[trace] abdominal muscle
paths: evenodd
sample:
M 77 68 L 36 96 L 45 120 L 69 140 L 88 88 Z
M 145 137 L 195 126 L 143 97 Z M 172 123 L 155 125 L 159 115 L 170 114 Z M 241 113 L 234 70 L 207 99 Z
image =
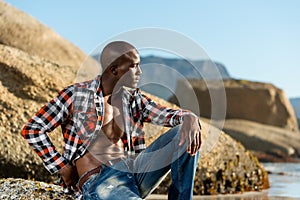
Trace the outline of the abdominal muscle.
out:
M 112 118 L 109 122 L 102 126 L 101 130 L 94 141 L 89 147 L 86 153 L 80 158 L 76 162 L 77 171 L 80 178 L 84 173 L 85 173 L 101 165 L 106 163 L 111 160 L 119 158 L 125 157 L 124 152 L 123 143 L 121 139 L 120 139 L 123 133 L 116 124 Z

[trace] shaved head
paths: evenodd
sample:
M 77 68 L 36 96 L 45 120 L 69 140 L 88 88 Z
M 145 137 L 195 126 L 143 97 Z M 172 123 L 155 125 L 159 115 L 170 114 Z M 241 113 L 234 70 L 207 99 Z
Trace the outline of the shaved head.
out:
M 115 41 L 106 45 L 103 50 L 101 54 L 100 62 L 104 72 L 108 67 L 115 65 L 118 65 L 123 62 L 129 60 L 130 60 L 131 56 L 138 53 L 137 49 L 132 45 L 124 41 Z

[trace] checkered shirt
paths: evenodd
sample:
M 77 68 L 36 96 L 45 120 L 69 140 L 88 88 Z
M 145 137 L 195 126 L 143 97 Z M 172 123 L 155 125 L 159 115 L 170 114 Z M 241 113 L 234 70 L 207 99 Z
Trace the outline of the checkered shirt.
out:
M 95 79 L 81 83 L 77 83 L 66 88 L 59 92 L 58 96 L 42 107 L 29 121 L 22 130 L 22 135 L 42 160 L 45 167 L 51 174 L 55 173 L 68 164 L 84 155 L 89 145 L 100 131 L 103 123 L 104 113 L 104 100 L 100 85 L 101 85 L 101 76 L 97 76 Z M 122 140 L 124 144 L 125 153 L 129 156 L 135 155 L 146 148 L 143 129 L 144 122 L 146 122 L 169 127 L 173 127 L 183 122 L 183 116 L 189 111 L 177 110 L 171 109 L 157 104 L 149 98 L 141 93 L 139 89 L 131 90 L 122 88 L 121 93 L 125 126 Z M 63 154 L 60 154 L 50 140 L 47 133 L 53 131 L 57 126 L 61 126 L 65 144 Z

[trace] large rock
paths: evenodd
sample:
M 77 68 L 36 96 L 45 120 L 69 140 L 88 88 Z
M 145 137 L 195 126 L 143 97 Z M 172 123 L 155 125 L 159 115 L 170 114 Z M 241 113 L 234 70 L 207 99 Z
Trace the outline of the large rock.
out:
M 7 177 L 15 176 L 25 178 L 45 176 L 48 173 L 43 168 L 39 159 L 21 136 L 20 133 L 22 127 L 34 114 L 41 106 L 56 95 L 63 85 L 67 86 L 71 83 L 75 76 L 76 72 L 72 67 L 66 66 L 61 66 L 57 64 L 26 53 L 18 49 L 2 45 L 0 46 L 0 108 L 0 177 Z M 55 143 L 62 143 L 62 137 L 57 137 Z M 62 147 L 60 144 L 58 150 L 62 151 Z M 59 129 L 55 132 L 59 133 Z
M 260 160 L 265 162 L 288 161 L 295 161 L 300 158 L 300 133 L 294 134 L 294 132 L 281 128 L 258 123 L 251 121 L 234 119 L 230 119 L 225 121 L 223 129 L 225 132 L 235 139 L 241 142 L 245 147 L 253 152 Z
M 195 181 L 194 194 L 199 195 L 235 193 L 247 191 L 259 191 L 264 188 L 268 188 L 269 184 L 266 172 L 255 156 L 247 150 L 246 150 L 244 146 L 222 131 L 211 124 L 220 124 L 218 123 L 213 123 L 209 120 L 201 117 L 202 131 L 202 145 L 200 151 L 200 158 L 196 173 Z M 167 129 L 147 124 L 145 128 L 146 130 L 146 142 L 149 144 L 163 132 Z M 168 187 L 172 182 L 169 174 L 156 191 L 155 189 L 155 193 L 166 194 Z M 177 106 L 147 93 L 144 93 L 155 101 L 163 105 L 173 108 L 178 108 Z
M 42 200 L 55 199 L 59 199 L 70 200 L 74 199 L 71 195 L 65 194 L 62 189 L 62 187 L 52 184 L 48 184 L 43 182 L 20 179 L 7 178 L 9 179 L 0 179 L 0 199 L 15 199 L 30 200 L 37 199 Z
M 84 53 L 77 47 L 68 41 L 64 39 L 50 28 L 44 25 L 37 20 L 31 16 L 11 6 L 3 1 L 0 1 L 0 44 L 2 44 L 20 49 L 32 55 L 35 55 L 59 64 L 64 65 L 69 65 L 74 67 L 77 69 L 88 56 Z
M 243 119 L 269 125 L 276 126 L 296 132 L 298 131 L 298 126 L 294 111 L 290 103 L 283 90 L 280 89 L 271 84 L 265 83 L 231 79 L 229 80 L 223 80 L 222 84 L 218 81 L 212 81 L 194 80 L 190 80 L 190 86 L 193 88 L 198 99 L 201 115 L 202 117 L 211 118 L 212 103 L 211 94 L 222 93 L 225 88 L 227 102 L 220 102 L 225 103 L 226 109 L 226 119 Z M 187 86 L 186 82 L 179 81 L 176 91 L 176 96 L 180 97 L 185 95 Z M 221 105 L 213 105 L 217 107 Z

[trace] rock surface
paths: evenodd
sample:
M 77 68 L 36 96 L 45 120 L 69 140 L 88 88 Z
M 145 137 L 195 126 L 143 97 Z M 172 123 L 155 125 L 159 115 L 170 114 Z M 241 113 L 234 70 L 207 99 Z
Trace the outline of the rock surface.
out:
M 299 161 L 300 155 L 300 133 L 296 134 L 293 132 L 282 128 L 266 125 L 251 121 L 234 119 L 229 119 L 231 120 L 226 120 L 223 129 L 225 132 L 235 139 L 239 141 L 244 145 L 246 149 L 250 150 L 262 161 L 266 162 L 287 161 Z
M 0 158 L 0 177 L 7 178 L 11 177 L 38 180 L 52 183 L 56 181 L 57 176 L 51 176 L 44 168 L 38 157 L 20 135 L 21 129 L 30 117 L 45 103 L 57 95 L 57 92 L 73 82 L 79 76 L 77 70 L 81 68 L 80 58 L 72 64 L 67 62 L 72 59 L 65 54 L 61 54 L 59 50 L 52 52 L 52 48 L 61 48 L 73 55 L 77 48 L 64 41 L 61 37 L 54 37 L 51 32 L 43 32 L 26 33 L 31 31 L 29 24 L 33 23 L 32 31 L 36 25 L 40 29 L 44 29 L 39 23 L 17 10 L 0 1 L 0 39 L 1 43 L 0 48 Z M 240 144 L 224 133 L 207 123 L 203 122 L 203 142 L 200 162 L 198 166 L 195 188 L 195 194 L 206 194 L 227 193 L 252 190 L 260 190 L 268 187 L 268 178 L 264 170 L 255 157 Z M 59 128 L 53 132 L 49 134 L 58 151 L 63 152 L 63 139 Z M 145 127 L 147 131 L 147 142 L 150 143 L 163 129 L 155 127 Z M 156 192 L 161 193 L 166 192 L 167 179 Z M 47 38 L 48 45 L 39 37 L 53 38 L 52 44 Z M 22 188 L 14 188 L 13 181 L 9 179 L 11 190 Z M 1 181 L 1 186 L 8 184 L 6 179 Z M 85 77 L 88 73 L 83 70 L 80 76 Z M 19 22 L 16 26 L 10 25 L 11 21 L 14 23 Z M 48 58 L 42 51 L 50 53 Z M 30 35 L 36 33 L 33 40 Z M 25 189 L 28 182 L 24 181 Z M 18 31 L 17 35 L 11 32 Z M 11 34 L 11 39 L 6 35 Z M 57 47 L 57 42 L 62 45 Z M 38 192 L 42 190 L 32 189 Z M 40 41 L 35 44 L 35 40 Z M 47 192 L 47 189 L 41 191 Z M 157 99 L 160 103 L 162 100 Z M 56 56 L 52 57 L 56 52 Z
M 292 106 L 285 94 L 284 91 L 271 84 L 240 80 L 233 80 L 232 79 L 223 81 L 221 86 L 219 81 L 212 81 L 190 80 L 190 85 L 194 90 L 198 99 L 201 115 L 202 117 L 211 118 L 212 102 L 216 99 L 211 99 L 211 93 L 221 93 L 225 88 L 227 102 L 226 107 L 226 119 L 243 119 L 260 123 L 279 127 L 296 132 L 298 132 L 298 126 L 296 117 Z M 182 82 L 179 82 L 175 93 L 177 97 L 184 96 L 186 92 L 186 84 L 182 84 Z
M 68 41 L 64 39 L 50 28 L 46 26 L 31 16 L 13 7 L 1 0 L 0 3 L 0 44 L 17 48 L 30 54 L 41 57 L 45 59 L 53 61 L 62 65 L 66 65 L 73 66 L 76 70 L 88 56 L 84 53 L 77 47 Z
M 26 180 L 22 179 L 16 179 L 10 178 L 8 179 L 0 179 L 0 199 L 6 199 L 15 200 L 19 199 L 26 200 L 40 199 L 38 200 L 58 199 L 62 199 L 69 200 L 73 199 L 73 197 L 64 193 L 63 192 L 62 187 L 52 184 L 48 184 L 43 182 Z
M 208 119 L 202 118 L 201 122 L 202 126 L 202 145 L 200 151 L 200 158 L 196 173 L 195 181 L 194 194 L 197 195 L 222 194 L 235 193 L 247 191 L 258 191 L 269 187 L 268 177 L 262 166 L 254 155 L 244 148 L 242 144 L 238 142 L 220 130 L 210 124 Z M 170 174 L 167 177 L 155 192 L 161 194 L 167 194 L 167 186 L 171 184 Z M 152 133 L 147 132 L 148 137 L 147 138 L 148 143 L 150 143 L 159 135 L 159 131 L 153 132 L 153 128 L 149 127 L 145 130 L 152 130 Z M 175 106 L 161 99 L 151 96 L 155 101 L 173 108 Z
M 44 173 L 45 174 L 44 170 L 37 170 L 42 167 L 39 158 L 33 154 L 33 152 L 20 134 L 21 128 L 34 114 L 42 105 L 56 95 L 63 85 L 66 86 L 71 83 L 75 75 L 75 70 L 68 66 L 60 66 L 54 63 L 29 54 L 17 49 L 8 46 L 0 45 L 0 94 L 0 136 L 1 140 L 0 149 L 0 173 L 2 177 L 10 177 L 16 175 L 16 170 L 20 174 L 16 177 L 24 178 L 37 177 Z M 55 142 L 60 143 L 64 140 L 59 136 Z M 61 152 L 62 147 L 59 144 Z M 55 132 L 59 133 L 59 129 Z

